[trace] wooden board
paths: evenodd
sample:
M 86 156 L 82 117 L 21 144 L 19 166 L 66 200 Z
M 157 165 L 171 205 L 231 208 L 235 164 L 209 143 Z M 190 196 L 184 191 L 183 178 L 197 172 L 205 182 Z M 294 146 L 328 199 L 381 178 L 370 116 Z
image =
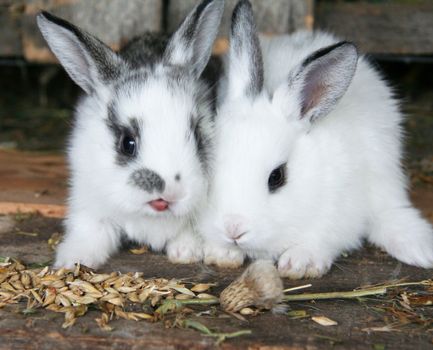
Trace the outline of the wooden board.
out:
M 35 204 L 56 205 L 64 205 L 67 189 L 67 171 L 65 159 L 63 155 L 31 152 L 28 153 L 10 150 L 0 150 L 0 203 L 19 203 Z
M 318 1 L 315 7 L 315 27 L 319 29 L 325 29 L 337 34 L 342 38 L 353 41 L 358 44 L 362 51 L 369 53 L 382 54 L 404 54 L 417 55 L 433 53 L 433 0 L 418 0 L 416 1 L 390 1 L 376 2 L 358 1 L 349 3 L 330 1 Z
M 22 21 L 22 37 L 24 56 L 29 61 L 45 62 L 54 61 L 54 57 L 48 49 L 37 27 L 35 17 L 40 10 L 46 10 L 70 21 L 93 34 L 114 49 L 118 49 L 131 39 L 147 31 L 160 31 L 162 20 L 162 0 L 106 0 L 102 1 L 96 0 L 26 0 L 25 9 Z
M 391 316 L 378 311 L 374 307 L 387 304 L 379 298 L 365 302 L 336 300 L 332 301 L 298 302 L 289 304 L 292 310 L 305 310 L 310 316 L 302 319 L 291 319 L 283 314 L 277 315 L 267 312 L 255 317 L 247 317 L 246 322 L 219 312 L 219 317 L 200 316 L 189 316 L 215 331 L 230 332 L 249 329 L 253 334 L 227 341 L 222 345 L 222 349 L 319 349 L 324 348 L 349 349 L 369 349 L 384 346 L 388 349 L 431 349 L 433 334 L 420 326 L 412 325 L 401 326 L 394 332 L 376 332 L 368 329 L 385 326 L 387 316 L 392 323 Z M 107 333 L 97 327 L 94 320 L 100 314 L 96 311 L 89 312 L 70 329 L 62 329 L 63 315 L 43 310 L 27 316 L 20 312 L 26 305 L 16 305 L 0 309 L 0 349 L 73 349 L 82 348 L 101 349 L 109 347 L 113 349 L 133 348 L 192 349 L 210 349 L 217 348 L 213 339 L 203 336 L 192 330 L 165 328 L 163 323 L 154 323 L 117 320 L 110 323 L 114 330 Z M 292 287 L 312 282 L 311 292 L 351 290 L 357 287 L 406 277 L 412 280 L 421 280 L 433 277 L 433 270 L 424 270 L 402 264 L 380 251 L 370 247 L 341 258 L 334 265 L 330 273 L 318 280 L 285 281 L 285 287 Z M 141 271 L 147 277 L 185 278 L 196 281 L 217 282 L 218 286 L 212 292 L 217 295 L 243 270 L 210 269 L 201 265 L 172 265 L 163 255 L 151 253 L 134 255 L 125 250 L 112 258 L 101 270 L 106 271 Z M 38 216 L 24 217 L 20 215 L 9 229 L 0 234 L 0 256 L 15 256 L 26 262 L 43 262 L 53 258 L 53 253 L 46 242 L 53 233 L 63 231 L 61 221 Z M 324 327 L 313 322 L 310 317 L 323 315 L 338 322 L 338 326 Z M 433 317 L 433 307 L 426 307 L 422 310 L 426 316 Z M 202 307 L 195 307 L 195 311 L 206 310 Z
M 23 5 L 21 0 L 6 0 L 0 1 L 0 22 L 1 26 L 0 35 L 0 56 L 7 57 L 17 57 L 22 55 L 21 28 L 21 17 Z
M 382 54 L 424 55 L 433 53 L 433 2 L 429 0 L 403 1 L 380 1 L 376 2 L 362 1 L 355 2 L 300 0 L 276 0 L 270 1 L 252 0 L 259 29 L 264 33 L 279 34 L 286 33 L 301 29 L 311 29 L 314 22 L 316 28 L 329 30 L 346 39 L 355 41 L 364 52 Z M 184 17 L 198 1 L 194 0 L 128 0 L 2 0 L 0 4 L 0 21 L 3 29 L 0 33 L 0 57 L 18 57 L 23 56 L 30 61 L 51 62 L 55 61 L 41 37 L 35 23 L 35 14 L 42 9 L 48 10 L 73 22 L 94 34 L 116 50 L 133 37 L 147 31 L 175 30 Z M 221 28 L 221 36 L 227 37 L 231 12 L 237 0 L 227 0 L 226 11 Z M 217 52 L 223 52 L 228 45 L 223 41 L 218 43 Z M 167 5 L 165 13 L 163 3 Z
M 274 0 L 270 1 L 256 0 L 251 0 L 258 28 L 261 32 L 271 34 L 281 34 L 290 32 L 301 29 L 312 29 L 313 0 Z M 196 4 L 197 0 L 169 0 L 167 23 L 169 32 L 174 31 L 179 25 L 183 19 Z M 227 38 L 229 31 L 232 13 L 235 6 L 239 0 L 226 0 L 226 4 L 220 32 L 220 36 Z

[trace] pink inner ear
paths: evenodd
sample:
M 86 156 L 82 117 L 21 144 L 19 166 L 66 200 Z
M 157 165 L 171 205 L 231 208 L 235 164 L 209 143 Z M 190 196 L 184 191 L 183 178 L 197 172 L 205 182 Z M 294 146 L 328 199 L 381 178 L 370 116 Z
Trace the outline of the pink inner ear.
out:
M 303 95 L 304 97 L 301 112 L 301 118 L 302 118 L 312 109 L 317 106 L 326 94 L 327 89 L 328 91 L 329 85 L 325 84 L 321 81 L 318 85 L 308 84 L 313 86 L 306 88 L 304 86 L 304 90 L 308 89 L 308 95 Z
M 302 100 L 301 115 L 302 119 L 309 111 L 317 106 L 323 99 L 327 93 L 329 86 L 326 82 L 325 71 L 328 65 L 318 63 L 313 66 L 307 73 L 303 78 L 304 80 L 304 85 L 301 92 Z

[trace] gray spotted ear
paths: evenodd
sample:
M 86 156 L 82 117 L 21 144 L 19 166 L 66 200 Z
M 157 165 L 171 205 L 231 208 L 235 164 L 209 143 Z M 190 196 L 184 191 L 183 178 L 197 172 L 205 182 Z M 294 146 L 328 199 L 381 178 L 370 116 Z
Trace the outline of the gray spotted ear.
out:
M 259 41 L 251 3 L 247 0 L 240 0 L 236 6 L 232 16 L 230 42 L 228 82 L 228 92 L 227 96 L 231 98 L 242 96 L 254 97 L 260 94 L 263 89 L 264 78 L 262 54 Z
M 91 35 L 68 22 L 47 12 L 41 12 L 37 17 L 37 22 L 40 30 L 52 51 L 56 56 L 69 75 L 85 92 L 89 94 L 95 89 L 97 85 L 115 79 L 119 76 L 124 63 L 120 57 L 107 46 L 99 40 Z
M 300 114 L 301 119 L 306 119 L 313 122 L 327 115 L 335 106 L 345 93 L 349 87 L 356 70 L 358 58 L 357 50 L 354 44 L 347 42 L 342 42 L 329 46 L 315 52 L 305 59 L 296 73 L 290 79 L 289 89 L 293 88 L 299 90 Z
M 171 65 L 175 65 L 185 67 L 197 78 L 202 74 L 211 56 L 213 44 L 216 38 L 223 13 L 224 7 L 224 0 L 203 0 L 200 4 L 196 6 L 183 22 L 180 27 L 173 35 L 169 42 L 164 55 L 164 63 Z

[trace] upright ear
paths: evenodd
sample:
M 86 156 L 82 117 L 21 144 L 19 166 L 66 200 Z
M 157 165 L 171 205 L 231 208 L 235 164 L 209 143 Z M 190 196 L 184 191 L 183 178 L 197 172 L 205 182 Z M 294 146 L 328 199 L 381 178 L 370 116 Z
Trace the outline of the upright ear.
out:
M 122 68 L 123 62 L 120 57 L 107 46 L 99 40 L 91 35 L 68 22 L 47 12 L 41 12 L 37 17 L 37 22 L 41 32 L 51 49 L 58 59 L 69 75 L 85 92 L 89 94 L 100 84 L 118 77 Z
M 232 16 L 230 40 L 229 67 L 227 74 L 228 84 L 227 96 L 230 98 L 235 98 L 243 96 L 254 97 L 262 92 L 264 79 L 262 55 L 253 13 L 251 3 L 247 0 L 240 0 L 236 6 Z
M 164 55 L 164 60 L 167 64 L 187 67 L 196 79 L 200 76 L 205 68 L 211 56 L 213 44 L 217 36 L 224 9 L 224 0 L 203 0 L 185 19 L 178 30 L 173 35 L 169 42 Z
M 328 114 L 332 110 L 348 89 L 356 70 L 358 58 L 357 50 L 354 44 L 347 42 L 341 42 L 336 44 L 326 47 L 315 52 L 305 59 L 301 65 L 292 72 L 287 83 L 275 92 L 274 99 L 282 100 L 281 104 L 294 104 L 298 106 L 297 112 L 300 119 L 308 121 L 312 123 Z

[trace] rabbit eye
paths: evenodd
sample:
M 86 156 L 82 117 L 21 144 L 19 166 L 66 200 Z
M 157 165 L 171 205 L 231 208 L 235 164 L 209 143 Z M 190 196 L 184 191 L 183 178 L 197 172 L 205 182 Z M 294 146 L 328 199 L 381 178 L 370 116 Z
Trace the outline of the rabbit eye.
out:
M 285 185 L 286 181 L 286 164 L 282 164 L 277 168 L 272 171 L 269 177 L 268 182 L 268 187 L 270 192 L 273 193 L 279 188 Z
M 130 135 L 129 134 L 125 134 L 124 136 L 123 134 L 121 141 L 121 145 L 120 143 L 122 153 L 123 153 L 128 156 L 134 156 L 136 152 L 136 142 L 134 138 Z

